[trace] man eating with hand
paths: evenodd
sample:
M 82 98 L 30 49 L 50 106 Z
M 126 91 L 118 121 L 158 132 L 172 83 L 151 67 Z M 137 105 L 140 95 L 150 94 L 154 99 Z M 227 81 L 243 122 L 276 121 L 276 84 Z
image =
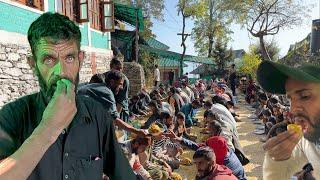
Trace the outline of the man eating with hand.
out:
M 104 173 L 111 179 L 117 179 L 130 180 L 136 178 L 132 171 L 115 138 L 114 128 L 109 114 L 101 107 L 100 103 L 86 96 L 75 94 L 79 80 L 79 71 L 85 55 L 80 49 L 81 34 L 79 28 L 65 16 L 55 13 L 44 13 L 32 23 L 28 31 L 28 39 L 33 54 L 28 60 L 29 64 L 39 79 L 40 92 L 25 96 L 5 105 L 0 111 L 0 180 L 18 180 L 23 179 L 34 180 L 43 179 L 48 180 L 67 179 L 88 180 L 102 179 Z
M 266 152 L 263 167 L 263 179 L 267 180 L 280 179 L 289 179 L 306 164 L 310 162 L 314 168 L 313 176 L 317 179 L 320 179 L 320 66 L 318 65 L 305 64 L 297 68 L 290 67 L 285 65 L 269 61 L 264 61 L 259 66 L 257 74 L 259 84 L 268 92 L 278 94 L 286 94 L 291 101 L 291 111 L 294 117 L 295 123 L 301 126 L 303 132 L 296 131 L 292 129 L 288 128 L 289 130 L 280 134 L 275 137 L 271 138 L 265 143 L 263 147 Z

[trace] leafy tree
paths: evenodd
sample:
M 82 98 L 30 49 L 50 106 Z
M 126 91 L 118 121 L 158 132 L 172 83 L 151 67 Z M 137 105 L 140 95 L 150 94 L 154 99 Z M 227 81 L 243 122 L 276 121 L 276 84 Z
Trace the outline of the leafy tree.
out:
M 139 64 L 143 67 L 144 71 L 145 78 L 146 80 L 146 84 L 151 85 L 153 82 L 153 78 L 154 62 L 156 62 L 159 58 L 158 56 L 145 50 L 141 49 L 140 48 L 139 55 Z
M 239 23 L 243 25 L 249 31 L 251 35 L 259 39 L 260 47 L 261 45 L 262 60 L 272 60 L 268 53 L 266 45 L 264 40 L 265 36 L 277 34 L 281 29 L 290 28 L 301 24 L 304 18 L 308 17 L 307 13 L 309 9 L 310 4 L 306 4 L 306 1 L 302 0 L 241 0 L 243 1 L 235 0 L 225 0 L 225 3 L 234 6 L 227 6 L 233 8 L 234 14 Z
M 178 4 L 177 5 L 178 15 L 180 15 L 181 13 L 182 19 L 182 32 L 179 34 L 177 35 L 181 35 L 181 46 L 183 47 L 183 51 L 180 60 L 180 76 L 184 75 L 183 74 L 183 61 L 185 54 L 186 50 L 186 46 L 185 42 L 187 38 L 190 34 L 186 34 L 185 31 L 185 23 L 186 19 L 196 15 L 197 11 L 196 11 L 198 6 L 199 6 L 198 0 L 179 0 Z
M 143 14 L 143 16 L 147 18 L 151 18 L 152 17 L 163 21 L 163 14 L 164 4 L 164 0 L 115 0 L 116 4 L 117 3 L 128 5 L 131 5 L 135 7 L 142 8 Z
M 266 42 L 265 44 L 268 55 L 269 53 L 270 60 L 275 61 L 277 61 L 279 59 L 279 55 L 280 49 L 276 43 L 275 41 L 269 41 L 271 42 Z M 254 53 L 255 54 L 259 55 L 260 59 L 263 59 L 263 50 L 262 50 L 260 45 L 258 41 L 257 43 L 251 46 L 252 50 Z
M 182 41 L 181 45 L 183 48 L 183 52 L 180 61 L 180 75 L 184 74 L 183 73 L 183 59 L 186 51 L 186 47 L 185 42 L 188 36 L 190 36 L 190 34 L 185 34 L 185 22 L 187 18 L 199 18 L 203 16 L 207 10 L 206 6 L 207 6 L 209 1 L 207 0 L 179 0 L 177 7 L 178 11 L 178 15 L 181 14 L 182 16 L 182 23 L 183 21 L 182 28 L 182 33 L 178 35 L 181 35 L 181 41 Z
M 246 53 L 243 57 L 242 61 L 239 64 L 239 72 L 245 74 L 249 74 L 252 76 L 250 77 L 256 78 L 256 72 L 259 65 L 262 61 L 259 55 L 257 54 L 255 54 L 254 49 L 250 48 L 249 53 Z
M 218 74 L 224 74 L 225 67 L 228 61 L 229 62 L 230 62 L 233 56 L 232 49 L 227 50 L 227 43 L 220 40 L 218 40 L 215 44 L 214 49 L 212 51 L 212 56 L 214 59 L 217 65 L 218 69 L 217 68 Z
M 216 1 L 208 0 L 201 0 L 198 6 L 196 6 L 194 11 L 197 12 L 194 17 L 195 21 L 194 20 L 194 25 L 192 37 L 196 50 L 200 55 L 209 57 L 213 57 L 213 48 L 214 44 L 217 39 L 226 43 L 231 39 L 229 35 L 233 32 L 230 29 L 230 25 L 232 21 L 230 10 L 231 8 L 225 5 L 224 0 L 214 0 Z
M 153 34 L 151 29 L 153 25 L 151 18 L 154 18 L 158 20 L 163 21 L 163 19 L 164 0 L 115 0 L 116 4 L 117 3 L 128 5 L 131 5 L 135 7 L 141 8 L 144 18 L 144 31 L 140 32 L 139 31 L 139 36 L 145 39 L 156 36 Z M 141 49 L 139 51 L 139 62 L 143 67 L 147 84 L 150 84 L 150 81 L 152 81 L 154 62 L 158 59 L 158 57 L 148 52 Z
M 153 23 L 151 22 L 151 18 L 154 18 L 161 21 L 165 20 L 163 18 L 164 0 L 115 0 L 116 3 L 118 3 L 126 5 L 131 5 L 135 7 L 141 8 L 144 18 L 144 24 L 145 28 L 143 32 L 139 32 L 141 33 L 139 35 L 145 38 L 151 37 L 155 37 L 151 30 Z

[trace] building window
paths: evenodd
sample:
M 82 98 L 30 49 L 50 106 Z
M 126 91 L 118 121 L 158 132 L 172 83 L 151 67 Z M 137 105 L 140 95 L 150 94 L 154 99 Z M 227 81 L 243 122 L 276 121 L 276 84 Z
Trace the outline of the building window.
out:
M 77 0 L 76 3 L 76 8 L 77 6 L 76 10 L 77 22 L 81 23 L 85 22 L 89 22 L 88 13 L 88 0 Z
M 68 17 L 69 17 L 70 20 L 75 20 L 74 11 L 73 12 L 74 4 L 74 0 L 57 0 L 57 12 Z
M 13 0 L 11 1 L 15 1 L 30 7 L 43 11 L 44 9 L 43 0 Z
M 64 15 L 69 17 L 71 21 L 72 20 L 81 23 L 86 22 L 90 22 L 90 27 L 94 29 L 106 32 L 114 31 L 114 5 L 113 1 L 107 0 L 57 0 L 57 12 Z
M 113 1 L 102 1 L 101 4 L 101 29 L 103 32 L 107 32 L 114 31 L 115 22 L 114 19 L 114 5 Z
M 100 30 L 101 29 L 100 22 L 100 10 L 99 5 L 100 0 L 91 0 L 89 4 L 90 8 L 89 9 L 89 15 L 90 27 L 94 29 Z

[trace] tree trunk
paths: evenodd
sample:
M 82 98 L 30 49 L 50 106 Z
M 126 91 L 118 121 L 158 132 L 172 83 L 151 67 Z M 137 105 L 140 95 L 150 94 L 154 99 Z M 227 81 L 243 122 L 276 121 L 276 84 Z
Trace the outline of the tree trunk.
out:
M 182 36 L 182 41 L 181 45 L 183 48 L 183 52 L 181 56 L 180 63 L 180 77 L 184 76 L 183 75 L 183 61 L 186 50 L 186 46 L 185 43 L 186 37 L 184 37 L 188 35 L 185 35 L 185 21 L 186 17 L 184 15 L 184 8 L 182 11 L 183 24 L 182 33 L 181 38 Z
M 212 21 L 213 15 L 213 1 L 211 0 L 209 3 L 209 8 L 210 14 L 209 14 L 210 16 L 209 21 L 210 19 L 209 23 L 209 27 L 208 31 L 209 33 L 208 37 L 209 41 L 208 48 L 208 57 L 212 57 L 213 40 L 213 34 L 212 30 L 213 31 L 212 27 L 213 19 Z
M 270 58 L 266 48 L 265 45 L 263 37 L 264 36 L 260 36 L 259 39 L 260 45 L 262 56 L 262 60 L 271 60 L 271 58 Z
M 210 33 L 208 37 L 209 41 L 208 54 L 209 59 L 211 56 L 212 58 L 212 54 L 213 42 L 213 37 Z

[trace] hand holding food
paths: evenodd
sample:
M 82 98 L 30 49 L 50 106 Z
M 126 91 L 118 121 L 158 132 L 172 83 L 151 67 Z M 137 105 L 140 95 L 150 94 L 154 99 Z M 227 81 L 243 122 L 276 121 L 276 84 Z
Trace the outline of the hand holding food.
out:
M 300 135 L 302 135 L 302 127 L 300 125 L 294 124 L 290 124 L 287 126 L 287 130 L 291 130 L 295 132 Z

